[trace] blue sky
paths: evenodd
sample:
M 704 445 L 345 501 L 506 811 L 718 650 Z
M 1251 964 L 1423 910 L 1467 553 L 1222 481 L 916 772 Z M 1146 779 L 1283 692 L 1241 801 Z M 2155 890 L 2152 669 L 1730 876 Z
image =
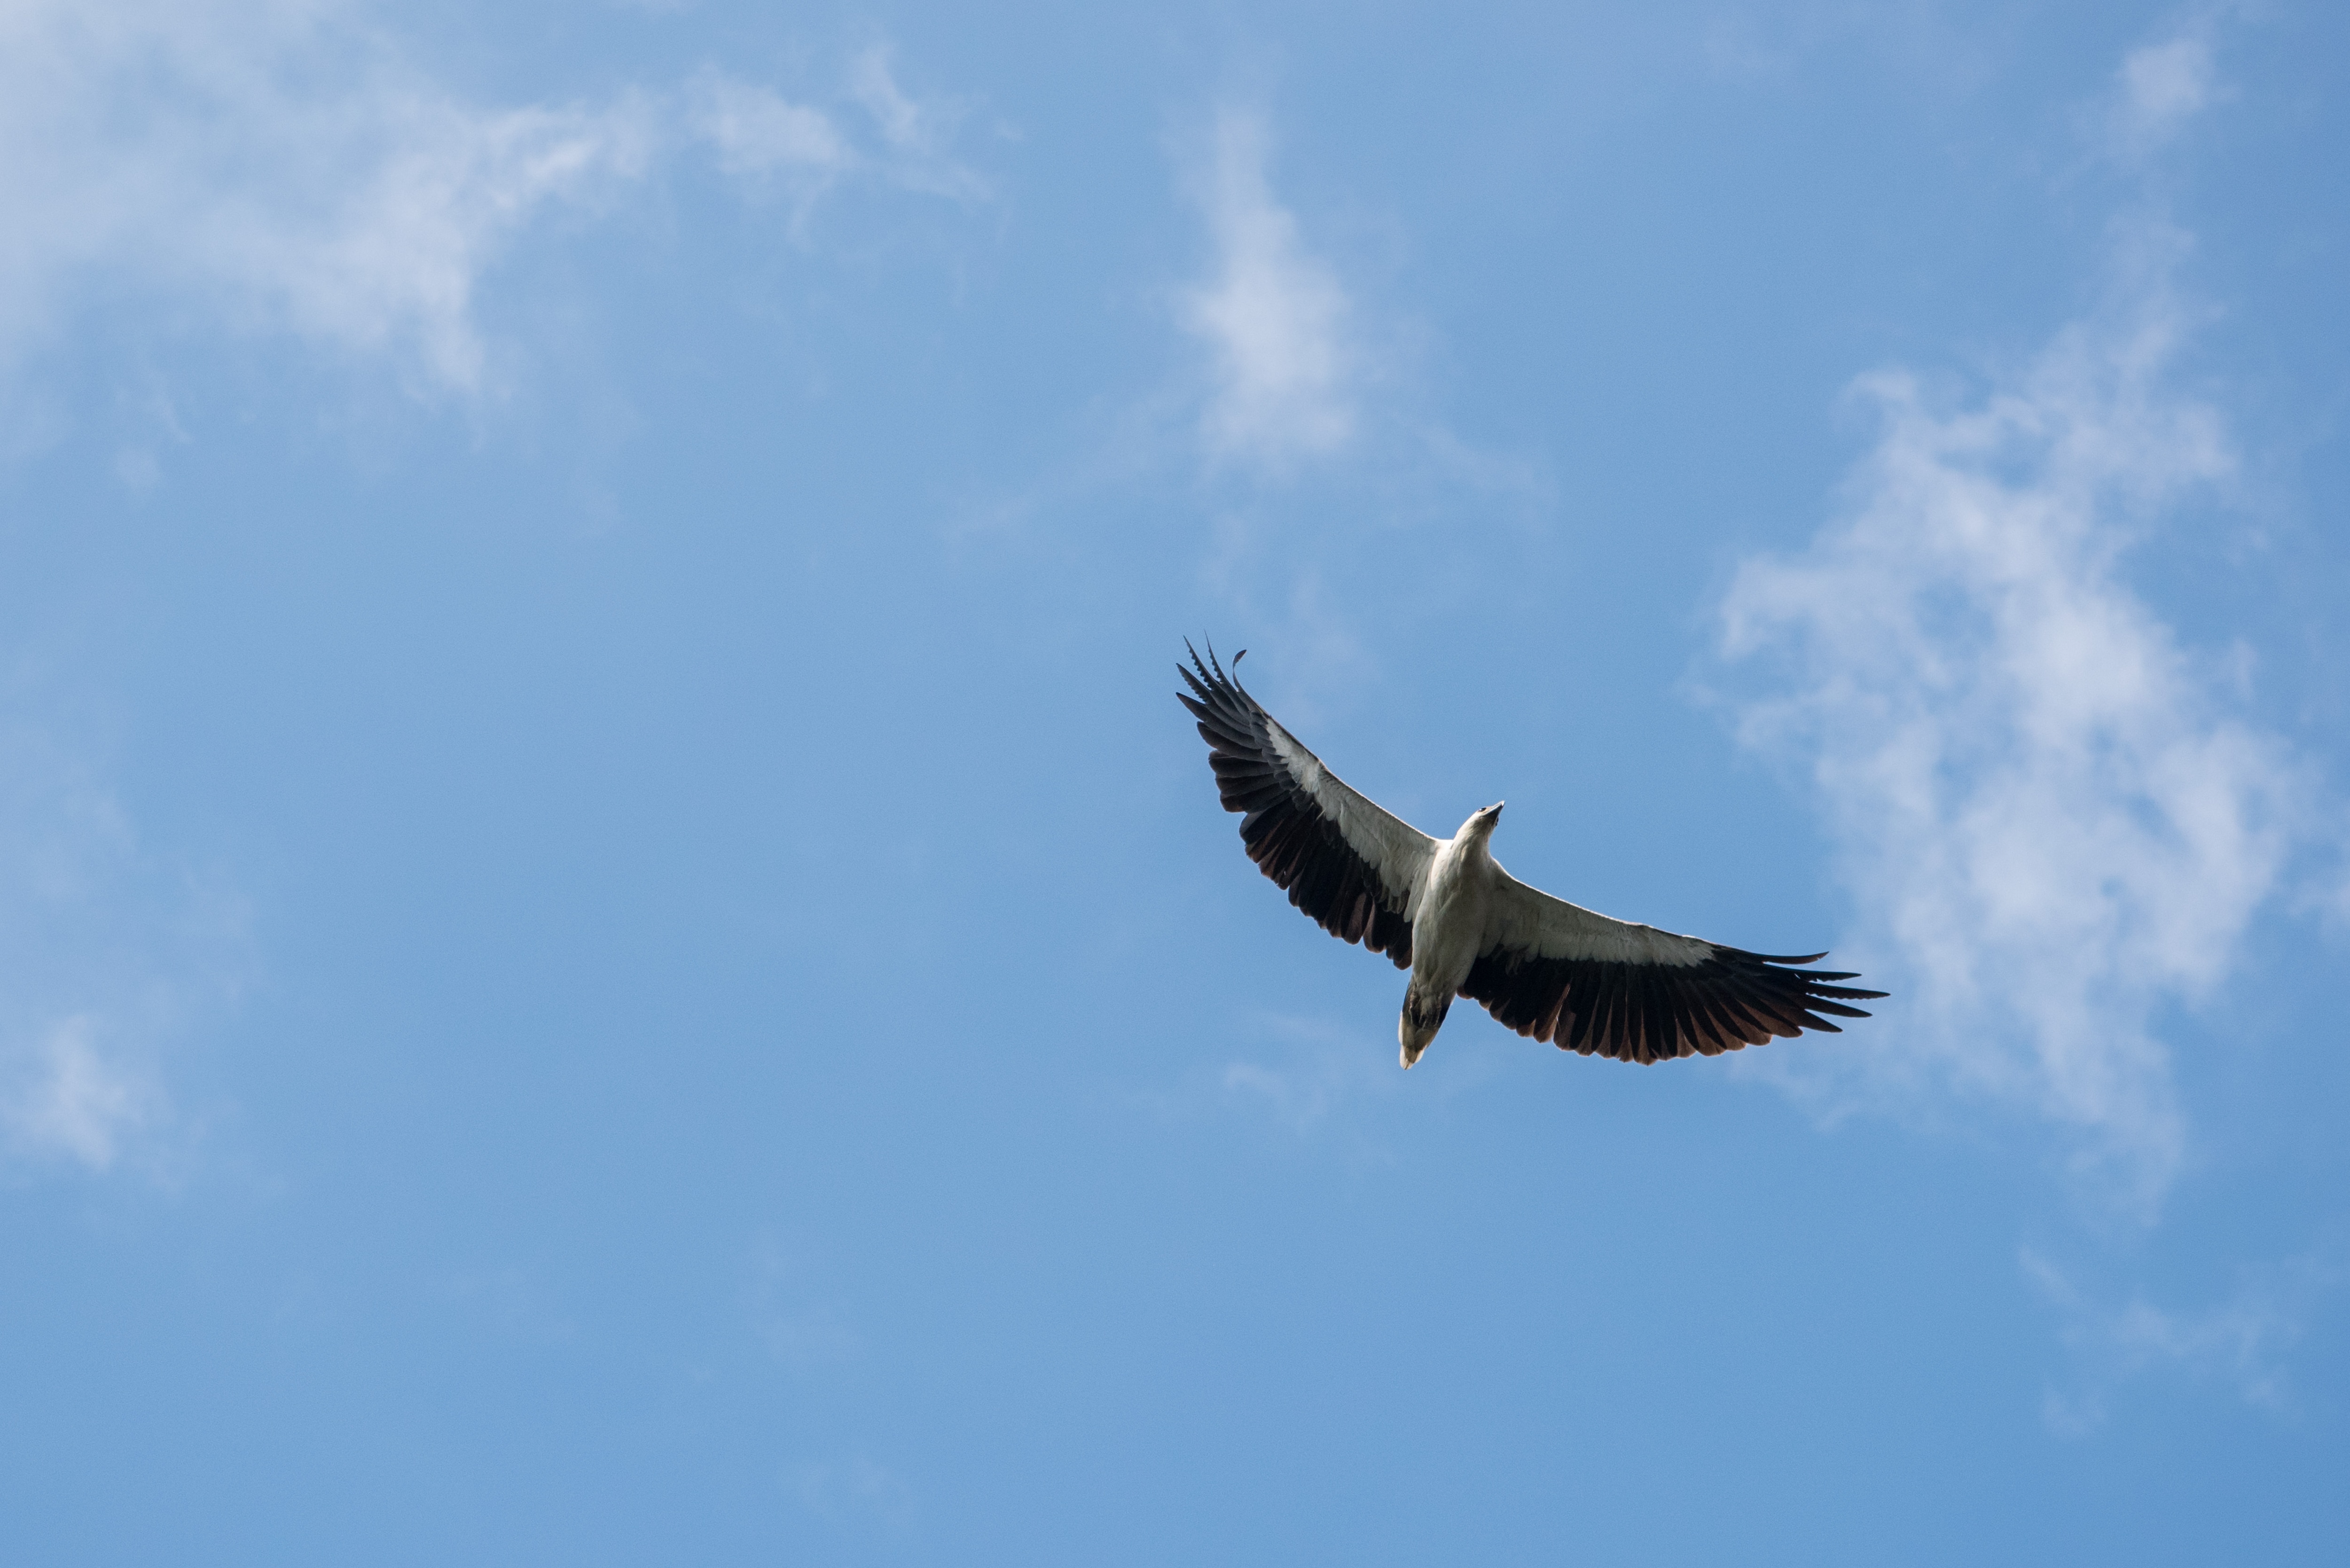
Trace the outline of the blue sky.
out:
M 2340 200 L 2350 23 L 2322 5 L 1026 8 L 21 4 L 0 17 L 0 1512 L 12 1559 L 47 1563 L 2324 1562 L 2350 1546 L 2350 1160 L 2343 1153 L 2350 687 L 2350 208 Z M 1646 1070 L 1560 1054 L 1461 1011 L 1409 1078 L 1394 1066 L 1400 974 L 1313 929 L 1245 861 L 1173 689 L 1182 638 L 1207 635 L 1348 782 L 1432 832 L 1506 797 L 1496 852 L 1521 877 L 1607 911 L 1769 952 L 1827 948 L 1895 995 L 1851 1032 Z

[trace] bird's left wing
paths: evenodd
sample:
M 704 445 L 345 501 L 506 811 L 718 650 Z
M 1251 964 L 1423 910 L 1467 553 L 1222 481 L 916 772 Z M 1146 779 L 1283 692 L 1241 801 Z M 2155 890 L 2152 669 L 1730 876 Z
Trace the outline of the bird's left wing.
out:
M 1870 1016 L 1847 1003 L 1887 994 L 1833 984 L 1856 974 L 1803 969 L 1825 954 L 1794 957 L 1762 955 L 1606 917 L 1535 889 L 1503 873 L 1479 956 L 1459 993 L 1481 1003 L 1505 1027 L 1565 1049 L 1642 1063 L 1733 1050 L 1809 1030 L 1841 1032 L 1823 1015 Z
M 1411 966 L 1413 898 L 1436 851 L 1436 842 L 1344 784 L 1278 723 L 1215 660 L 1202 664 L 1193 649 L 1191 668 L 1178 666 L 1192 694 L 1176 694 L 1198 720 L 1226 810 L 1245 814 L 1240 831 L 1249 854 L 1267 877 L 1289 892 L 1291 903 L 1343 940 L 1388 955 L 1399 969 Z

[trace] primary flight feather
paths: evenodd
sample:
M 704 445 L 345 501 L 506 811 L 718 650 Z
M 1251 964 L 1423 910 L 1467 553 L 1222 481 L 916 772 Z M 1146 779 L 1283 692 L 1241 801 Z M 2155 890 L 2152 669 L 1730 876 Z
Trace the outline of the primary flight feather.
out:
M 1210 657 L 1193 650 L 1180 699 L 1198 720 L 1226 810 L 1244 814 L 1240 832 L 1250 857 L 1297 907 L 1335 935 L 1384 954 L 1410 973 L 1399 1023 L 1401 1065 L 1409 1069 L 1439 1032 L 1455 995 L 1472 999 L 1514 1032 L 1582 1053 L 1641 1063 L 1733 1050 L 1809 1030 L 1839 1032 L 1825 1015 L 1869 1017 L 1849 1002 L 1887 994 L 1835 984 L 1856 974 L 1804 968 L 1826 955 L 1766 956 L 1603 916 L 1517 882 L 1491 857 L 1490 844 L 1503 805 L 1474 812 L 1449 841 L 1421 833 L 1338 780 Z

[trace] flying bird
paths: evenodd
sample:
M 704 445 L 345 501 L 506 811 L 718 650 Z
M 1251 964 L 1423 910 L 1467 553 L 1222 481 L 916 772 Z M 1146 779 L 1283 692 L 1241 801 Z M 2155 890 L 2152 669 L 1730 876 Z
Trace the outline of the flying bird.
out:
M 1567 1050 L 1641 1063 L 1733 1050 L 1807 1031 L 1841 1032 L 1825 1015 L 1869 1017 L 1849 1002 L 1887 994 L 1835 984 L 1857 974 L 1806 969 L 1826 954 L 1771 957 L 1608 918 L 1518 882 L 1493 859 L 1489 846 L 1503 805 L 1473 812 L 1449 841 L 1424 835 L 1340 781 L 1210 657 L 1206 664 L 1189 645 L 1191 667 L 1177 666 L 1191 691 L 1176 694 L 1199 722 L 1225 810 L 1245 814 L 1239 831 L 1252 860 L 1327 931 L 1410 971 L 1399 1023 L 1401 1066 L 1411 1068 L 1437 1034 L 1456 995 L 1481 1003 L 1504 1027 Z

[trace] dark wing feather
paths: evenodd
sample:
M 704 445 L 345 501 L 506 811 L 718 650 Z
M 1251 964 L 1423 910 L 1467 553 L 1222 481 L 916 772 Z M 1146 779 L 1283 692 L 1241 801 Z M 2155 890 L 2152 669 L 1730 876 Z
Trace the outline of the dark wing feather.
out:
M 1695 1054 L 1711 1055 L 1809 1030 L 1838 1032 L 1840 1027 L 1821 1014 L 1861 1018 L 1871 1014 L 1847 1003 L 1887 994 L 1828 983 L 1856 977 L 1848 973 L 1785 968 L 1785 961 L 1714 945 L 1711 956 L 1685 968 L 1593 959 L 1544 958 L 1496 947 L 1481 955 L 1459 991 L 1514 1032 L 1582 1053 L 1642 1063 Z
M 1435 842 L 1337 780 L 1217 664 L 1211 650 L 1207 664 L 1192 650 L 1191 667 L 1177 666 L 1191 691 L 1177 695 L 1199 722 L 1225 809 L 1244 815 L 1240 834 L 1251 857 L 1269 878 L 1288 891 L 1291 902 L 1333 934 L 1389 956 L 1399 969 L 1411 965 L 1411 899 L 1435 851 Z
M 1827 1017 L 1869 1017 L 1849 1002 L 1887 994 L 1835 984 L 1856 975 L 1806 968 L 1826 955 L 1761 955 L 1601 916 L 1503 876 L 1503 890 L 1483 950 L 1459 991 L 1513 1031 L 1581 1053 L 1643 1063 L 1696 1054 L 1709 1055 L 1809 1031 L 1841 1032 Z

